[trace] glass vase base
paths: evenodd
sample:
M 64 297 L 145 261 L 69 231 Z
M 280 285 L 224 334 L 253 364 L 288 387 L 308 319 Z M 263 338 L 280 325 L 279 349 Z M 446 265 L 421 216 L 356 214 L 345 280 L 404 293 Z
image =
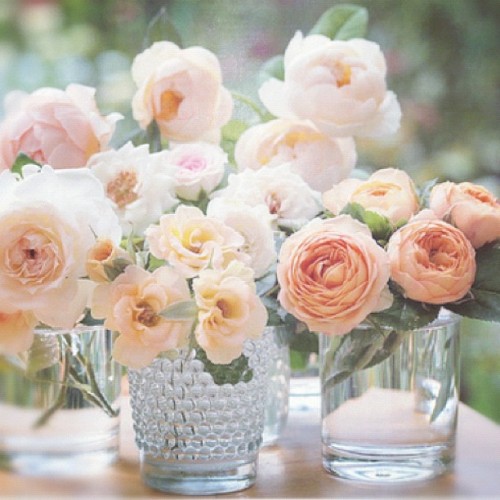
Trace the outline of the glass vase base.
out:
M 365 447 L 347 446 L 336 447 L 331 445 L 323 448 L 323 466 L 327 472 L 338 478 L 366 483 L 401 483 L 427 480 L 441 475 L 451 470 L 453 466 L 453 455 L 448 448 L 444 448 L 440 446 L 418 447 L 376 448 L 369 449 Z
M 210 495 L 240 491 L 250 487 L 256 482 L 256 461 L 247 462 L 235 461 L 223 461 L 218 463 L 208 462 L 195 464 L 191 462 L 170 464 L 161 459 L 156 460 L 147 458 L 142 461 L 141 475 L 145 484 L 153 488 L 164 492 L 185 495 Z

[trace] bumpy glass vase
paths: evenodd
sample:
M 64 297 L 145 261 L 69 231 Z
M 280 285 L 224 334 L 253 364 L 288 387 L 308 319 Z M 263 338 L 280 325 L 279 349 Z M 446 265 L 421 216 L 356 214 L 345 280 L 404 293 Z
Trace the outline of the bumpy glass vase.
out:
M 140 451 L 141 474 L 145 484 L 162 491 L 179 494 L 206 495 L 237 491 L 250 487 L 256 480 L 257 460 L 262 438 L 269 364 L 269 354 L 273 339 L 266 330 L 260 340 L 245 342 L 243 353 L 248 359 L 247 371 L 236 383 L 226 382 L 231 375 L 231 370 L 221 364 L 219 374 L 223 380 L 214 381 L 214 374 L 207 371 L 204 362 L 195 350 L 179 350 L 177 359 L 157 358 L 148 367 L 138 370 L 129 370 L 130 394 L 136 442 Z
M 373 483 L 390 483 L 429 479 L 449 471 L 453 466 L 454 459 L 459 383 L 459 317 L 443 310 L 437 320 L 426 327 L 406 332 L 394 332 L 392 337 L 399 345 L 388 358 L 367 368 L 357 371 L 346 377 L 341 373 L 342 361 L 332 362 L 342 354 L 342 337 L 320 336 L 322 396 L 322 425 L 323 465 L 327 471 L 341 478 Z M 361 335 L 369 335 L 371 326 L 362 325 L 355 330 Z M 392 331 L 387 329 L 386 336 Z
M 29 350 L 17 356 L 0 356 L 0 466 L 22 474 L 54 476 L 70 476 L 98 472 L 118 458 L 119 407 L 121 374 L 120 366 L 111 359 L 112 334 L 101 326 L 83 326 L 68 330 L 36 330 L 34 343 Z

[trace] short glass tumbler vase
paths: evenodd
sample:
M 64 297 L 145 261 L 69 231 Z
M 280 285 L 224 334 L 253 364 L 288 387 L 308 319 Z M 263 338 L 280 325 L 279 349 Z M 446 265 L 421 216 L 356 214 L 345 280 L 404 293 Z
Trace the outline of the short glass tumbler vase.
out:
M 29 350 L 16 356 L 0 355 L 0 466 L 22 474 L 52 476 L 77 476 L 102 471 L 103 467 L 118 459 L 119 431 L 119 413 L 121 374 L 120 366 L 111 357 L 113 335 L 101 325 L 76 327 L 70 330 L 36 330 L 33 344 Z
M 248 357 L 248 367 L 251 372 L 250 380 L 234 383 L 215 383 L 212 374 L 205 370 L 205 363 L 197 357 L 195 350 L 180 350 L 176 359 L 160 357 L 147 367 L 139 370 L 129 370 L 130 394 L 136 443 L 140 451 L 141 476 L 146 485 L 170 493 L 190 495 L 211 495 L 242 490 L 254 484 L 256 477 L 258 453 L 262 440 L 270 348 L 274 339 L 265 332 L 260 340 L 245 341 L 243 353 Z
M 326 470 L 337 477 L 371 483 L 394 483 L 430 479 L 452 469 L 454 460 L 459 384 L 459 317 L 443 309 L 438 318 L 428 326 L 407 332 L 393 332 L 393 337 L 401 343 L 388 358 L 377 364 L 355 372 L 338 383 L 334 383 L 334 377 L 340 374 L 334 368 L 335 353 L 342 353 L 343 338 L 321 335 L 320 342 L 322 397 L 322 423 L 323 465 Z M 370 326 L 361 324 L 356 330 L 363 334 L 369 334 Z M 384 328 L 386 336 L 392 331 Z

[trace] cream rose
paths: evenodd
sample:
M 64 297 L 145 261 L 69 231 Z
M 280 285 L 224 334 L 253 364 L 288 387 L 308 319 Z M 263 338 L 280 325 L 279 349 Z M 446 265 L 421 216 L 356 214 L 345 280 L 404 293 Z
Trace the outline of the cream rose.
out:
M 191 278 L 210 265 L 217 269 L 225 268 L 231 259 L 243 259 L 247 262 L 250 257 L 240 250 L 244 243 L 244 239 L 241 235 L 218 219 L 205 216 L 200 209 L 184 205 L 180 205 L 174 214 L 166 214 L 161 217 L 158 225 L 150 226 L 145 233 L 151 253 L 156 257 L 164 260 L 177 269 L 187 278 Z
M 218 141 L 220 137 L 220 129 L 231 117 L 233 104 L 230 93 L 222 85 L 221 71 L 218 59 L 212 52 L 200 47 L 180 48 L 172 42 L 155 42 L 151 47 L 136 56 L 132 65 L 132 75 L 138 89 L 132 100 L 133 115 L 142 128 L 146 128 L 152 121 L 156 121 L 163 137 L 173 141 L 182 142 L 201 140 Z
M 476 267 L 474 249 L 466 237 L 460 230 L 441 220 L 423 220 L 415 219 L 394 233 L 390 238 L 387 249 L 391 267 L 391 278 L 402 287 L 406 296 L 413 300 L 435 304 L 444 304 L 458 300 L 465 296 L 474 282 Z
M 396 132 L 399 127 L 401 112 L 399 104 L 394 93 L 387 90 L 386 81 L 386 65 L 384 57 L 378 45 L 363 39 L 353 39 L 346 41 L 333 40 L 321 35 L 311 35 L 304 37 L 299 31 L 290 42 L 284 54 L 285 77 L 283 82 L 271 78 L 260 87 L 259 95 L 262 101 L 272 114 L 281 118 L 309 119 L 325 134 L 341 137 L 354 136 L 380 136 Z
M 150 364 L 159 353 L 184 346 L 192 328 L 192 321 L 178 321 L 168 320 L 160 315 L 169 305 L 192 299 L 185 279 L 174 269 L 164 266 L 151 273 L 135 265 L 131 265 L 111 283 L 98 285 L 93 294 L 91 305 L 92 316 L 98 319 L 105 319 L 104 326 L 120 334 L 113 345 L 113 357 L 121 364 L 134 369 L 142 368 Z
M 180 144 L 176 146 L 166 154 L 165 160 L 172 168 L 172 174 L 175 181 L 176 193 L 179 197 L 188 200 L 197 201 L 202 193 L 209 194 L 216 188 L 223 178 L 225 171 L 225 167 L 228 161 L 227 155 L 220 146 L 212 144 L 199 142 L 199 143 Z
M 38 321 L 33 314 L 28 311 L 16 311 L 4 312 L 0 311 L 0 354 L 14 355 L 22 352 L 28 349 L 32 344 L 34 335 L 33 331 Z
M 431 210 L 439 217 L 449 221 L 463 232 L 471 242 L 475 249 L 487 243 L 492 242 L 500 238 L 500 204 L 493 194 L 484 187 L 468 182 L 457 184 L 449 182 L 445 182 L 435 186 L 431 192 L 429 201 Z
M 219 364 L 228 364 L 242 354 L 244 340 L 259 338 L 262 334 L 268 318 L 266 309 L 257 296 L 252 270 L 246 267 L 242 263 L 233 261 L 225 270 L 221 271 L 208 269 L 201 272 L 198 278 L 192 280 L 196 303 L 199 309 L 198 324 L 195 329 L 195 336 L 198 343 L 205 351 L 209 360 Z
M 275 216 L 278 224 L 286 226 L 299 227 L 318 214 L 321 210 L 321 202 L 319 192 L 312 190 L 308 185 L 299 175 L 292 173 L 289 165 L 285 164 L 278 167 L 261 169 L 256 171 L 252 170 L 246 170 L 237 174 L 230 174 L 228 178 L 228 184 L 226 188 L 215 193 L 213 197 L 222 197 L 241 201 L 251 206 L 264 204 L 268 207 L 269 213 Z
M 284 308 L 298 319 L 306 323 L 310 330 L 331 335 L 343 335 L 363 321 L 370 313 L 390 307 L 393 298 L 385 294 L 390 272 L 388 257 L 382 248 L 375 243 L 368 228 L 345 214 L 332 219 L 323 220 L 315 219 L 302 229 L 286 239 L 281 248 L 277 270 L 277 275 L 280 286 L 278 299 Z
M 175 195 L 175 181 L 166 160 L 165 152 L 150 154 L 148 145 L 142 145 L 135 147 L 129 142 L 117 150 L 112 150 L 96 154 L 89 161 L 87 165 L 103 185 L 107 196 L 111 201 L 112 205 L 120 220 L 121 226 L 125 235 L 133 234 L 141 235 L 150 224 L 157 222 L 161 215 L 179 203 Z
M 324 134 L 309 121 L 278 119 L 253 126 L 243 132 L 235 146 L 235 160 L 240 169 L 248 168 L 257 170 L 265 166 L 278 166 L 284 163 L 289 163 L 292 172 L 298 174 L 313 189 L 321 193 L 333 185 L 348 177 L 356 162 L 357 157 L 354 140 L 350 138 L 337 138 Z
M 86 269 L 88 277 L 95 282 L 107 282 L 112 281 L 109 276 L 109 272 L 121 272 L 124 266 L 132 264 L 132 260 L 129 254 L 123 249 L 116 245 L 109 239 L 98 239 L 92 248 L 87 253 Z
M 273 219 L 268 210 L 267 206 L 263 204 L 262 205 L 250 206 L 239 200 L 224 198 L 215 198 L 209 202 L 207 209 L 207 215 L 219 219 L 242 235 L 244 239 L 243 249 L 250 257 L 250 261 L 247 265 L 254 270 L 256 279 L 261 277 L 268 272 L 272 265 L 276 263 L 277 256 L 275 249 L 273 231 Z
M 23 152 L 39 164 L 49 164 L 54 168 L 84 167 L 91 155 L 107 148 L 108 144 L 115 129 L 115 123 L 123 117 L 118 113 L 102 116 L 97 107 L 94 95 L 96 89 L 76 84 L 70 84 L 65 91 L 53 88 L 42 88 L 28 95 L 18 92 L 9 94 L 6 99 L 6 118 L 0 126 L 0 168 L 10 169 L 19 153 Z
M 26 173 L 25 178 L 14 185 L 4 200 L 0 200 L 0 302 L 3 307 L 31 312 L 41 322 L 53 327 L 71 328 L 81 315 L 87 303 L 88 288 L 81 279 L 86 275 L 85 265 L 87 252 L 94 244 L 96 237 L 106 237 L 115 242 L 120 240 L 121 234 L 117 219 L 104 195 L 99 181 L 86 169 L 55 171 L 49 167 L 45 167 L 31 174 Z M 10 184 L 8 176 L 2 175 L 0 181 L 6 180 Z
M 419 201 L 413 181 L 404 171 L 391 168 L 378 170 L 370 176 L 368 180 L 364 181 L 357 179 L 347 179 L 334 186 L 323 194 L 323 205 L 334 214 L 339 214 L 348 203 L 358 203 L 366 209 L 380 214 L 386 217 L 394 224 L 408 219 L 419 210 Z

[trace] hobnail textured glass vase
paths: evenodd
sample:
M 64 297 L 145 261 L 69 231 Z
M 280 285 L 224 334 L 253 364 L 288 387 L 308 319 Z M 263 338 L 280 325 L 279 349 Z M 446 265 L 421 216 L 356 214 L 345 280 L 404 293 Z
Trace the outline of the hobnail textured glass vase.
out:
M 400 345 L 387 359 L 373 366 L 355 372 L 340 382 L 331 384 L 334 374 L 329 360 L 342 341 L 342 337 L 328 337 L 321 334 L 320 343 L 322 391 L 322 426 L 323 464 L 326 470 L 338 477 L 373 483 L 410 481 L 428 479 L 444 473 L 452 468 L 454 459 L 459 383 L 459 317 L 443 310 L 437 319 L 428 326 L 407 332 L 401 332 Z M 360 325 L 357 330 L 364 333 L 372 327 Z
M 144 482 L 155 489 L 178 494 L 213 494 L 236 491 L 247 488 L 255 482 L 258 453 L 262 440 L 270 348 L 273 342 L 272 336 L 265 332 L 260 340 L 245 342 L 243 353 L 248 357 L 248 367 L 251 372 L 246 382 L 216 384 L 212 375 L 206 371 L 203 361 L 197 359 L 195 350 L 180 350 L 176 359 L 157 358 L 148 367 L 138 370 L 129 370 L 130 394 L 136 442 L 140 451 L 141 474 Z
M 70 476 L 102 471 L 102 467 L 115 461 L 118 457 L 119 405 L 120 400 L 121 370 L 118 364 L 111 359 L 112 334 L 101 325 L 88 327 L 83 326 L 68 330 L 36 330 L 34 343 L 29 350 L 17 356 L 0 356 L 0 466 L 24 474 L 54 476 Z

